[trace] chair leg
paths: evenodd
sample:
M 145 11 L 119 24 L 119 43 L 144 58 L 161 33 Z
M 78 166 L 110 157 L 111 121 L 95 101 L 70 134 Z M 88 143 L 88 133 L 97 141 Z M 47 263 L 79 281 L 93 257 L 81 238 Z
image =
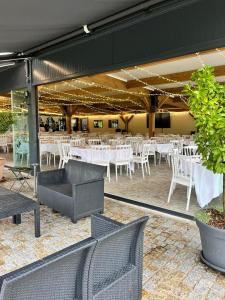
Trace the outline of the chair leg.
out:
M 110 183 L 110 166 L 109 164 L 107 168 L 108 174 L 108 179 Z
M 174 190 L 174 183 L 172 179 L 171 183 L 169 193 L 167 202 L 169 203 L 171 198 L 171 196 Z
M 145 178 L 144 174 L 144 170 L 143 163 L 141 164 L 142 174 L 143 180 Z
M 186 211 L 188 211 L 189 210 L 190 200 L 192 188 L 191 186 L 187 188 L 187 200 Z
M 120 167 L 120 175 L 122 175 L 122 164 Z
M 62 168 L 64 168 L 65 164 L 65 160 L 63 160 L 62 164 Z
M 149 162 L 147 162 L 148 174 L 151 175 L 150 170 L 150 166 Z
M 116 181 L 118 181 L 117 169 L 117 165 L 115 163 L 115 171 L 116 177 Z
M 129 170 L 130 179 L 132 179 L 131 168 L 130 164 L 126 167 L 130 169 Z
M 60 155 L 59 166 L 58 164 L 58 169 L 60 169 L 62 164 L 62 159 Z

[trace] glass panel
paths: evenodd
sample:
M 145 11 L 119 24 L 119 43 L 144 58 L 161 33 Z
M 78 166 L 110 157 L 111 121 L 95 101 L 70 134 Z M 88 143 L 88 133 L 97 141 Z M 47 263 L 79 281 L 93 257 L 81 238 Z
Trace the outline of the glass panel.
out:
M 26 90 L 22 89 L 20 90 L 16 90 L 11 92 L 12 109 L 12 111 L 14 115 L 15 122 L 13 126 L 13 158 L 14 166 L 28 166 L 29 162 L 29 148 L 28 115 L 28 108 L 26 94 Z

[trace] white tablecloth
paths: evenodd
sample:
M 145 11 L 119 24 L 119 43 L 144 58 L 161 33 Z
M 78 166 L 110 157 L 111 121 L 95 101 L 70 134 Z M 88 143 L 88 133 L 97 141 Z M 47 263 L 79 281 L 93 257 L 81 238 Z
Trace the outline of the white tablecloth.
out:
M 169 153 L 171 152 L 173 148 L 173 144 L 167 143 L 169 144 L 156 144 L 156 151 L 159 153 Z
M 40 153 L 44 153 L 46 152 L 51 153 L 57 155 L 59 155 L 58 147 L 57 144 L 51 143 L 42 143 L 44 144 L 40 144 Z
M 196 163 L 194 163 L 194 170 L 193 174 L 197 199 L 198 202 L 201 208 L 205 206 L 211 202 L 211 200 L 219 196 L 223 191 L 223 175 L 221 174 L 215 174 L 200 164 Z
M 90 148 L 75 147 L 71 147 L 71 151 L 70 152 L 72 156 L 80 156 L 83 161 L 90 162 L 92 161 L 92 151 L 94 151 L 96 151 Z M 114 149 L 110 149 L 106 152 L 107 154 L 108 155 L 104 157 L 104 161 L 116 161 L 117 151 L 121 151 L 119 150 Z M 126 153 L 125 156 L 126 159 L 131 159 L 131 161 L 133 156 L 132 151 L 128 153 Z M 95 157 L 94 152 L 93 153 L 93 158 Z M 124 154 L 124 150 L 122 150 L 123 152 Z M 100 150 L 102 151 L 104 151 L 105 150 Z M 98 151 L 100 151 L 99 150 L 95 150 Z

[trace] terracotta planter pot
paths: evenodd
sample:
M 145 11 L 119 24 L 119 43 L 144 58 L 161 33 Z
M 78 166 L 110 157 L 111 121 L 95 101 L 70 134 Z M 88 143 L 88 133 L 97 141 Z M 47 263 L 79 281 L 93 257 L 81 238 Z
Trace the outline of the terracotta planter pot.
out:
M 224 252 L 225 246 L 225 230 L 216 228 L 208 225 L 198 220 L 196 220 L 196 222 L 200 232 L 201 241 L 202 245 L 201 260 L 210 267 L 218 271 L 225 273 L 225 250 Z
M 4 179 L 3 178 L 3 173 L 5 162 L 5 158 L 0 158 L 0 180 Z

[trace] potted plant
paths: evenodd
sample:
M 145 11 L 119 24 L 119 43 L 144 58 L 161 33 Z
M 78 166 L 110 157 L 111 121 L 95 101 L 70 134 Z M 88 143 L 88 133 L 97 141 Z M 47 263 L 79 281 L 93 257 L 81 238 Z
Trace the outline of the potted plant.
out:
M 11 112 L 0 112 L 0 135 L 3 134 L 4 134 L 9 130 L 10 126 L 14 123 L 13 118 L 13 116 Z M 0 181 L 4 180 L 3 173 L 4 166 L 5 162 L 5 158 L 0 157 Z
M 197 132 L 195 138 L 195 140 L 198 146 L 198 149 L 202 156 L 202 161 L 204 166 L 215 173 L 225 174 L 225 86 L 216 81 L 213 67 L 209 66 L 206 66 L 201 69 L 194 72 L 191 78 L 192 82 L 191 84 L 186 85 L 184 91 L 188 95 L 190 111 L 193 115 L 195 119 Z M 219 208 L 213 207 L 209 207 L 199 211 L 196 216 L 196 222 L 200 232 L 202 247 L 201 258 L 206 264 L 215 269 L 220 271 L 225 272 L 225 175 L 223 175 L 223 207 Z

